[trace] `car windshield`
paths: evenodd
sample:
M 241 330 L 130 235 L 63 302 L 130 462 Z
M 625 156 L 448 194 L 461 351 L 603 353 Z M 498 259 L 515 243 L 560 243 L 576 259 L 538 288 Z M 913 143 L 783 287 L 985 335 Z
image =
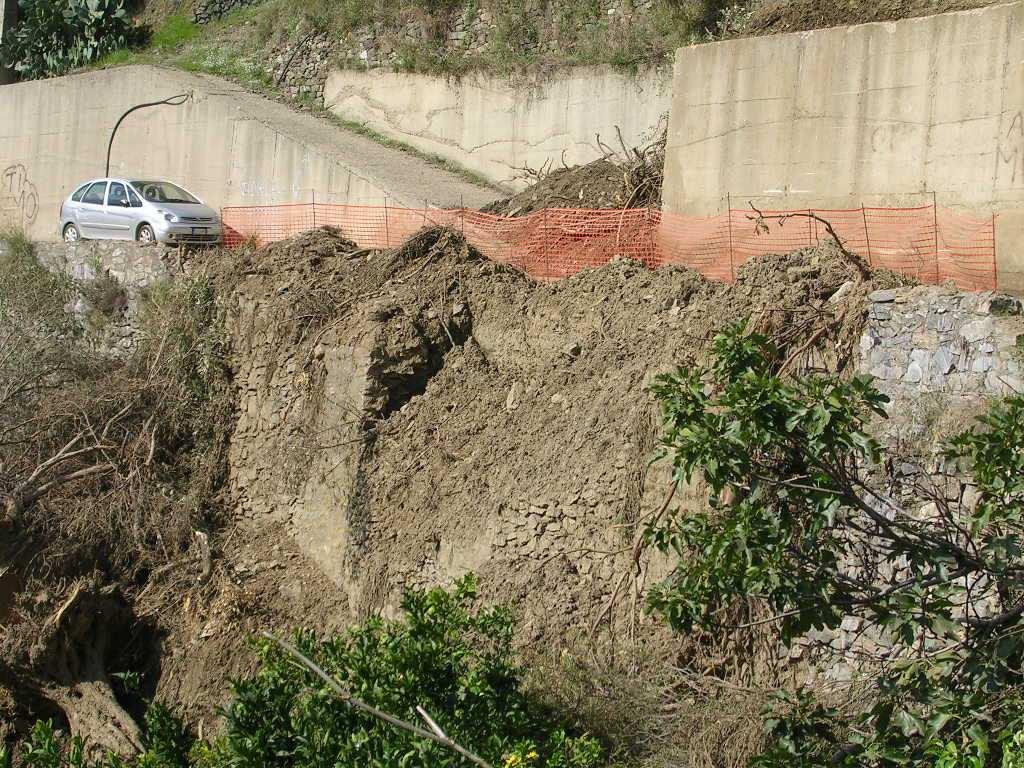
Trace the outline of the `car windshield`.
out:
M 157 203 L 199 204 L 199 201 L 187 192 L 174 184 L 164 181 L 132 181 L 131 184 L 145 200 Z

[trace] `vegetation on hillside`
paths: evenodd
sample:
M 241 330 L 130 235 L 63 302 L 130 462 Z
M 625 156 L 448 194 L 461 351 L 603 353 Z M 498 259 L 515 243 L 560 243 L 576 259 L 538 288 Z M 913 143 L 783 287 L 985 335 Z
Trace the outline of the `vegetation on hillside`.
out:
M 138 728 L 115 694 L 115 670 L 138 669 L 144 662 L 146 624 L 134 620 L 134 601 L 146 588 L 148 574 L 182 557 L 196 539 L 218 525 L 226 443 L 232 418 L 225 335 L 209 277 L 201 273 L 153 287 L 138 299 L 138 333 L 130 353 L 111 350 L 105 326 L 120 323 L 127 308 L 115 278 L 101 271 L 87 281 L 52 272 L 39 263 L 33 245 L 20 232 L 0 233 L 0 574 L 6 578 L 0 608 L 13 618 L 0 632 L 0 737 L 7 737 L 16 712 L 5 710 L 8 702 L 61 711 L 87 737 L 102 733 L 108 744 L 136 745 Z M 39 680 L 64 680 L 76 693 L 43 705 L 37 701 Z
M 295 642 L 302 653 L 362 704 L 426 728 L 432 720 L 448 738 L 495 768 L 594 768 L 607 762 L 600 742 L 580 731 L 567 716 L 544 705 L 524 687 L 524 671 L 516 662 L 511 643 L 515 627 L 511 614 L 503 608 L 472 609 L 475 593 L 473 577 L 465 577 L 451 590 L 407 591 L 402 604 L 404 619 L 395 621 L 373 619 L 340 636 L 319 640 L 310 632 L 299 633 Z M 441 768 L 470 764 L 456 751 L 396 726 L 345 701 L 319 677 L 271 639 L 257 643 L 261 665 L 256 674 L 235 683 L 223 735 L 211 742 L 196 738 L 160 704 L 149 709 L 143 753 L 128 761 L 109 755 L 91 760 L 80 739 L 58 739 L 51 725 L 41 721 L 18 753 L 25 768 L 213 768 L 273 766 L 359 768 L 370 765 Z M 9 768 L 13 754 L 0 748 L 0 768 Z

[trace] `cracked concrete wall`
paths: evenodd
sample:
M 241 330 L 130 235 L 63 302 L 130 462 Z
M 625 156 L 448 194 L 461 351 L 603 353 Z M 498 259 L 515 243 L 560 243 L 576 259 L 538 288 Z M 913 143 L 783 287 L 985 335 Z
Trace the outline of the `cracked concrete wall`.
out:
M 728 194 L 736 208 L 750 201 L 780 208 L 815 206 L 825 208 L 931 204 L 933 191 L 939 205 L 982 216 L 996 212 L 1000 289 L 1024 291 L 1024 2 L 981 9 L 907 20 L 692 46 L 677 52 L 666 170 L 665 210 L 690 214 L 711 214 L 725 209 Z
M 618 150 L 617 125 L 628 147 L 644 144 L 669 110 L 671 98 L 671 73 L 661 68 L 630 74 L 611 67 L 574 68 L 539 81 L 515 82 L 479 74 L 452 79 L 400 72 L 336 70 L 329 75 L 325 93 L 325 105 L 339 117 L 366 125 L 383 134 L 458 163 L 493 182 L 519 190 L 527 184 L 517 177 L 522 167 L 538 168 L 550 160 L 557 168 L 563 159 L 570 165 L 590 162 L 603 154 L 595 138 Z
M 183 185 L 214 206 L 310 202 L 314 188 L 317 202 L 382 205 L 387 198 L 393 205 L 457 205 L 462 198 L 475 207 L 492 200 L 496 192 L 479 188 L 420 160 L 248 92 L 237 86 L 216 78 L 147 66 L 131 66 L 0 87 L 0 219 L 23 226 L 34 239 L 57 239 L 59 203 L 83 182 L 104 175 L 108 136 L 118 117 L 131 106 L 189 92 L 194 98 L 182 107 L 162 106 L 133 112 L 123 123 L 114 142 L 110 172 L 113 176 L 166 177 Z

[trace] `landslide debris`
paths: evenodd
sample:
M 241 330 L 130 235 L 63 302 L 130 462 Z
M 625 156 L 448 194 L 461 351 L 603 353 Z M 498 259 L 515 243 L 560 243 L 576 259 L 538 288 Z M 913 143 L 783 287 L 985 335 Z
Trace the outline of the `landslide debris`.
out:
M 660 207 L 663 182 L 666 134 L 662 133 L 660 138 L 641 148 L 613 150 L 607 147 L 603 157 L 584 165 L 555 167 L 552 162 L 537 170 L 526 170 L 524 175 L 531 183 L 527 188 L 508 198 L 489 204 L 482 211 L 510 217 L 523 216 L 547 208 L 573 208 L 588 209 Z
M 747 263 L 732 286 L 712 282 L 684 267 L 651 270 L 631 261 L 616 261 L 556 283 L 540 285 L 513 268 L 487 261 L 453 231 L 424 230 L 402 249 L 381 252 L 357 249 L 335 232 L 311 232 L 252 255 L 236 298 L 239 308 L 233 325 L 240 417 L 231 448 L 234 496 L 247 519 L 279 519 L 346 594 L 355 616 L 394 611 L 402 587 L 447 583 L 469 570 L 479 573 L 484 599 L 509 600 L 526 613 L 526 641 L 637 635 L 648 630 L 636 601 L 660 567 L 646 562 L 634 573 L 630 546 L 638 523 L 664 502 L 665 473 L 647 465 L 657 437 L 657 416 L 646 388 L 653 375 L 685 361 L 703 359 L 715 334 L 736 321 L 770 334 L 794 356 L 790 365 L 841 371 L 849 368 L 864 320 L 864 295 L 899 278 L 880 273 L 865 282 L 836 248 L 827 245 Z M 330 310 L 318 314 L 309 308 L 319 293 L 332 296 Z
M 642 611 L 644 592 L 669 566 L 640 547 L 642 525 L 665 504 L 669 478 L 665 466 L 649 464 L 658 437 L 658 417 L 646 387 L 654 374 L 705 357 L 715 333 L 738 321 L 774 336 L 796 367 L 847 371 L 863 324 L 866 292 L 901 280 L 878 272 L 865 281 L 835 247 L 825 246 L 751 261 L 731 285 L 715 283 L 684 267 L 649 268 L 622 259 L 549 285 L 486 259 L 452 230 L 424 229 L 398 250 L 361 250 L 338 230 L 318 229 L 264 248 L 195 257 L 178 281 L 182 303 L 166 303 L 141 357 L 104 364 L 51 396 L 75 404 L 59 434 L 42 428 L 51 454 L 77 434 L 93 393 L 104 391 L 101 413 L 118 428 L 118 448 L 96 447 L 115 467 L 47 490 L 4 520 L 0 583 L 0 714 L 22 730 L 34 717 L 55 715 L 88 730 L 95 743 L 123 752 L 131 746 L 140 696 L 165 701 L 199 728 L 214 729 L 231 679 L 253 669 L 246 637 L 303 625 L 324 634 L 369 615 L 394 613 L 403 588 L 449 583 L 470 570 L 478 574 L 482 600 L 509 603 L 522 617 L 521 647 L 538 654 L 579 647 L 630 659 L 631 668 L 690 654 L 739 685 L 774 679 L 782 665 L 768 636 L 679 639 Z M 33 471 L 29 453 L 16 453 L 1 477 L 5 494 Z M 209 410 L 200 394 L 211 369 L 229 408 Z M 185 307 L 216 308 L 216 313 L 187 314 L 187 325 L 166 325 Z M 89 606 L 102 606 L 125 627 L 90 620 Z M 139 675 L 142 693 L 131 693 L 120 681 L 122 672 Z M 698 488 L 676 497 L 680 506 L 704 503 Z

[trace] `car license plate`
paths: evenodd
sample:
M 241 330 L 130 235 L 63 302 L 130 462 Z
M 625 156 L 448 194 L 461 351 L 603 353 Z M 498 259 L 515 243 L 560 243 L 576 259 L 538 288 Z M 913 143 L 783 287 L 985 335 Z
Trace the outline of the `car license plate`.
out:
M 202 235 L 206 235 L 208 232 L 208 228 L 191 228 L 191 234 L 195 235 L 199 234 Z

